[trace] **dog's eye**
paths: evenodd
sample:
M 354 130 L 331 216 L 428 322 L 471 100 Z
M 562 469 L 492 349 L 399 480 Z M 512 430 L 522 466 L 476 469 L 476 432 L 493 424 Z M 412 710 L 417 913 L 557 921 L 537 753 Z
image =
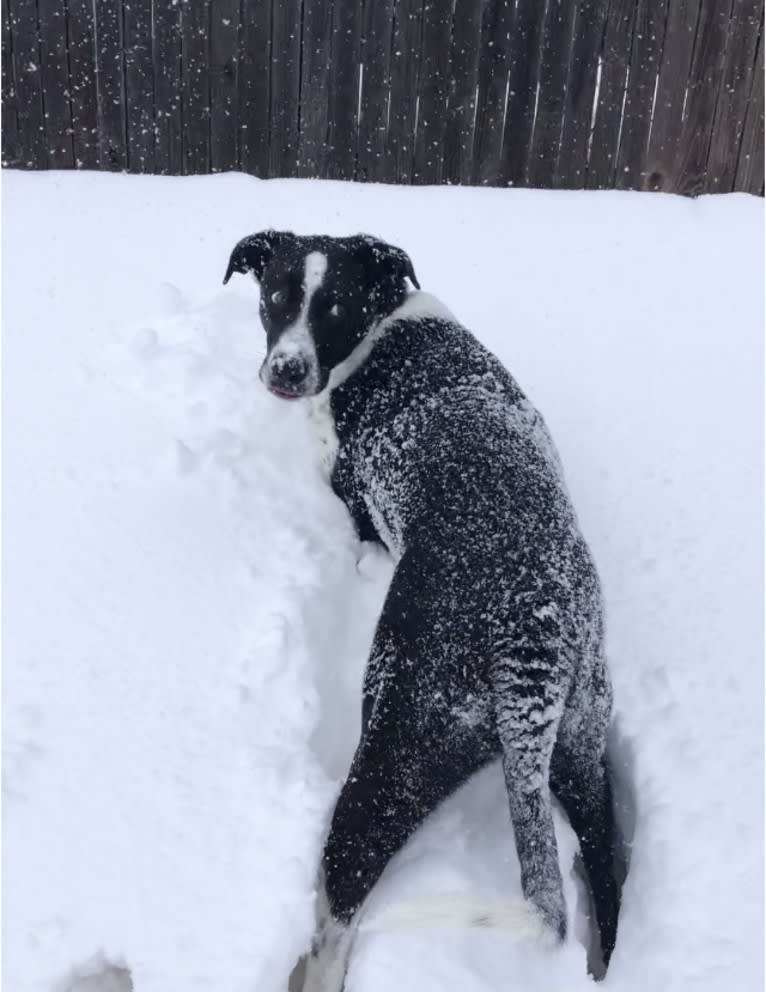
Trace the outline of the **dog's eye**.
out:
M 329 312 L 332 317 L 338 318 L 344 316 L 344 308 L 341 304 L 335 303 L 330 307 Z
M 282 290 L 277 290 L 271 294 L 271 302 L 277 304 L 281 304 L 285 301 L 286 293 Z

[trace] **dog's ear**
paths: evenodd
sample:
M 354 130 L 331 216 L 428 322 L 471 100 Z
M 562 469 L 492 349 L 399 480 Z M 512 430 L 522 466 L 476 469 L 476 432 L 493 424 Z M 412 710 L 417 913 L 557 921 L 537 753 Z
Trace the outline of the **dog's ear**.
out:
M 227 283 L 234 272 L 243 273 L 252 272 L 260 283 L 266 267 L 280 242 L 291 236 L 288 232 L 282 232 L 267 230 L 243 238 L 236 245 L 231 254 L 223 283 Z
M 361 251 L 365 265 L 373 279 L 382 275 L 403 281 L 405 277 L 409 279 L 417 290 L 421 288 L 414 271 L 413 265 L 408 255 L 402 249 L 367 235 L 360 235 Z

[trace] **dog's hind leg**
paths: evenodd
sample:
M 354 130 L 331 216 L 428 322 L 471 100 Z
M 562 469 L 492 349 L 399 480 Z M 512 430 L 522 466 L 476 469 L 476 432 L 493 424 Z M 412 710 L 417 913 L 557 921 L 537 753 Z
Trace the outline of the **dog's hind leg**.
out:
M 567 916 L 553 820 L 549 781 L 550 764 L 568 683 L 569 665 L 558 638 L 545 636 L 550 623 L 538 623 L 536 614 L 529 623 L 515 626 L 513 639 L 506 642 L 502 655 L 492 666 L 497 727 L 503 754 L 503 766 L 516 848 L 520 864 L 523 896 L 537 909 L 558 940 L 566 937 Z M 548 621 L 545 607 L 537 613 Z
M 489 754 L 470 751 L 458 753 L 442 741 L 424 738 L 415 716 L 406 713 L 400 721 L 390 707 L 379 718 L 379 698 L 335 808 L 323 856 L 322 889 L 318 902 L 317 930 L 306 966 L 306 977 L 302 992 L 341 992 L 353 938 L 362 905 L 391 858 L 431 812 L 489 758 Z M 384 711 L 388 700 L 396 710 L 395 702 L 382 697 Z
M 605 750 L 611 698 L 611 692 L 604 676 L 596 700 L 590 700 L 590 705 L 580 707 L 568 705 L 562 720 L 551 763 L 551 788 L 564 809 L 577 836 L 592 896 L 599 933 L 603 965 L 607 967 L 615 945 L 622 884 L 625 872 L 621 839 L 615 821 L 612 792 Z
M 437 667 L 433 659 L 440 646 L 422 626 L 413 632 L 411 617 L 400 609 L 397 592 L 402 575 L 400 562 L 375 635 L 368 671 L 364 729 L 349 772 L 336 805 L 322 859 L 323 888 L 317 930 L 307 963 L 304 992 L 340 992 L 360 911 L 365 900 L 391 858 L 432 811 L 496 753 L 496 739 L 492 736 L 493 746 L 468 736 L 451 733 L 449 711 L 440 708 Z

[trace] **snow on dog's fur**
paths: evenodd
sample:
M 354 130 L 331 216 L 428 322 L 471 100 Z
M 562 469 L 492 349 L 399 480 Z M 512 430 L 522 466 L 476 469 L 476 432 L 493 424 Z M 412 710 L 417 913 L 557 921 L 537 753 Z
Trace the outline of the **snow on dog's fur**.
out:
M 556 452 L 543 420 L 508 372 L 440 303 L 422 292 L 408 293 L 406 279 L 419 288 L 410 259 L 402 250 L 366 236 L 338 239 L 268 231 L 241 240 L 232 253 L 225 280 L 234 272 L 252 272 L 261 285 L 260 313 L 267 335 L 267 353 L 260 376 L 269 389 L 285 399 L 308 399 L 322 445 L 322 461 L 335 492 L 345 502 L 363 539 L 382 541 L 398 563 L 371 646 L 363 690 L 361 739 L 334 812 L 323 856 L 316 933 L 306 968 L 304 992 L 340 990 L 360 909 L 386 865 L 428 814 L 474 772 L 499 755 L 502 759 L 524 895 L 556 940 L 565 937 L 567 920 L 551 810 L 550 788 L 559 799 L 578 837 L 593 899 L 605 965 L 615 945 L 622 873 L 605 750 L 612 700 L 605 660 L 602 601 L 598 577 L 569 500 Z

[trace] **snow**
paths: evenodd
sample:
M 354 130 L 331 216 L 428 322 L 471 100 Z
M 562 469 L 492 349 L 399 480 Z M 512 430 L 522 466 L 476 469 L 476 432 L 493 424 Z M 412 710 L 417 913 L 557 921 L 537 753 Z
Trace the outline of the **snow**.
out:
M 316 866 L 330 811 L 355 745 L 363 664 L 392 567 L 385 553 L 358 543 L 346 514 L 321 477 L 304 403 L 286 404 L 269 395 L 256 378 L 264 348 L 255 285 L 244 278 L 220 285 L 230 250 L 241 236 L 269 227 L 330 234 L 374 233 L 408 250 L 419 280 L 500 356 L 544 415 L 559 448 L 574 501 L 604 582 L 623 774 L 635 797 L 634 848 L 616 950 L 605 987 L 617 990 L 757 990 L 763 988 L 763 575 L 763 202 L 742 194 L 686 200 L 663 195 L 368 186 L 312 181 L 261 181 L 234 175 L 185 178 L 3 173 L 4 653 L 3 691 L 4 987 L 15 992 L 58 992 L 110 964 L 113 970 L 79 986 L 97 992 L 119 987 L 128 968 L 136 991 L 283 992 L 293 965 L 310 940 Z M 557 828 L 572 928 L 567 944 L 554 952 L 506 933 L 405 925 L 418 899 L 441 908 L 478 902 L 512 906 L 521 889 L 500 769 L 492 765 L 461 789 L 394 860 L 372 897 L 352 956 L 347 992 L 586 989 L 582 886 L 573 871 L 575 838 L 561 816 Z M 384 912 L 404 926 L 375 927 Z

